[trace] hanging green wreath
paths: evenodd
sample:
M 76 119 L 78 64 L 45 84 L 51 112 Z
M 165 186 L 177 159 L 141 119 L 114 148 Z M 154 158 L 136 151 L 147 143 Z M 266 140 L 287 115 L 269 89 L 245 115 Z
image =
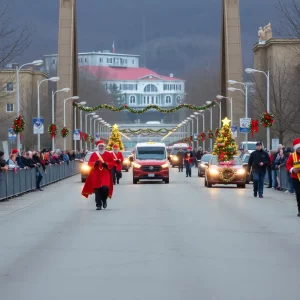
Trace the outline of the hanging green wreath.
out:
M 61 136 L 64 138 L 68 136 L 69 134 L 69 129 L 67 127 L 63 127 L 61 131 Z
M 214 135 L 213 131 L 211 130 L 209 130 L 207 134 L 207 135 L 209 139 L 213 139 Z
M 13 132 L 16 134 L 21 134 L 24 130 L 26 126 L 26 123 L 21 115 L 15 119 L 12 126 Z
M 266 112 L 261 115 L 260 120 L 261 125 L 267 128 L 268 127 L 272 127 L 274 122 L 274 115 L 267 112 Z
M 51 139 L 55 138 L 58 132 L 58 128 L 56 124 L 53 123 L 49 125 L 48 128 L 48 132 L 50 135 Z

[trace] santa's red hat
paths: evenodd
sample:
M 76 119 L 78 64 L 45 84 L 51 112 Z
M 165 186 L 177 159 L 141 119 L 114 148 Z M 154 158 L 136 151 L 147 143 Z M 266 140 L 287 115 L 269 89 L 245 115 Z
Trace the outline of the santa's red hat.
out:
M 113 148 L 114 149 L 118 149 L 119 148 L 118 145 L 114 145 Z
M 294 150 L 297 150 L 300 146 L 300 138 L 298 138 L 293 141 L 293 146 Z
M 102 140 L 100 140 L 96 142 L 96 146 L 102 145 L 105 146 L 105 142 Z
M 192 147 L 190 146 L 189 145 L 188 150 L 192 150 Z
M 18 150 L 16 149 L 12 149 L 11 154 L 17 154 L 18 152 Z

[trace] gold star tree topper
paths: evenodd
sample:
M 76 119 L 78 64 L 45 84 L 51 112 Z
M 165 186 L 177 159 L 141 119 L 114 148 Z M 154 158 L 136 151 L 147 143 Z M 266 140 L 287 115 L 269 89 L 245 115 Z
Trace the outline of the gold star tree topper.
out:
M 225 125 L 229 126 L 231 121 L 231 120 L 226 117 L 226 118 L 222 120 L 223 126 L 227 126 Z
M 113 129 L 118 129 L 118 125 L 116 124 L 114 124 L 113 127 Z

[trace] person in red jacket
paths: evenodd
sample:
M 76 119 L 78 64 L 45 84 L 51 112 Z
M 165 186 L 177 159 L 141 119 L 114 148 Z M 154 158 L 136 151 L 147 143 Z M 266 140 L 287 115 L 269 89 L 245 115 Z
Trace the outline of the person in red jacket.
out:
M 88 176 L 82 191 L 82 195 L 87 198 L 91 194 L 95 193 L 95 198 L 96 206 L 97 210 L 101 210 L 103 204 L 104 210 L 107 206 L 107 197 L 111 198 L 113 193 L 113 184 L 112 180 L 111 169 L 115 166 L 115 162 L 110 152 L 105 150 L 106 145 L 105 145 L 104 141 L 100 140 L 96 143 L 98 150 L 93 153 L 90 158 L 88 164 L 92 168 Z
M 113 169 L 112 170 L 113 183 L 115 186 L 116 182 L 117 182 L 118 185 L 119 183 L 120 178 L 122 178 L 122 164 L 124 160 L 122 153 L 119 150 L 118 146 L 114 144 L 113 148 L 112 155 L 115 162 L 115 165 Z
M 295 152 L 291 154 L 290 155 L 286 163 L 286 167 L 287 171 L 291 174 L 294 186 L 296 197 L 298 208 L 298 217 L 300 217 L 300 165 L 299 167 L 300 161 L 300 138 L 298 138 L 294 140 L 293 145 Z M 295 167 L 295 165 L 298 161 L 298 168 Z

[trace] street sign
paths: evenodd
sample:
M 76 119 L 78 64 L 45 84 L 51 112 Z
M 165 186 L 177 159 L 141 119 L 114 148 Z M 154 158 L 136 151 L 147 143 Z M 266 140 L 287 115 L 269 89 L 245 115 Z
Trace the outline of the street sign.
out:
M 73 140 L 75 141 L 80 140 L 80 129 L 77 129 L 73 130 Z
M 44 119 L 42 118 L 33 118 L 33 134 L 44 134 Z
M 232 135 L 234 138 L 238 138 L 237 137 L 238 126 L 231 126 Z
M 12 128 L 9 128 L 8 131 L 8 139 L 9 141 L 13 141 L 16 140 L 17 136 L 14 132 Z
M 240 132 L 243 133 L 249 133 L 249 127 L 251 122 L 251 118 L 240 118 Z
M 193 141 L 197 141 L 198 139 L 198 135 L 199 134 L 195 133 L 194 132 Z
M 279 139 L 272 139 L 272 150 L 277 150 L 279 143 Z

